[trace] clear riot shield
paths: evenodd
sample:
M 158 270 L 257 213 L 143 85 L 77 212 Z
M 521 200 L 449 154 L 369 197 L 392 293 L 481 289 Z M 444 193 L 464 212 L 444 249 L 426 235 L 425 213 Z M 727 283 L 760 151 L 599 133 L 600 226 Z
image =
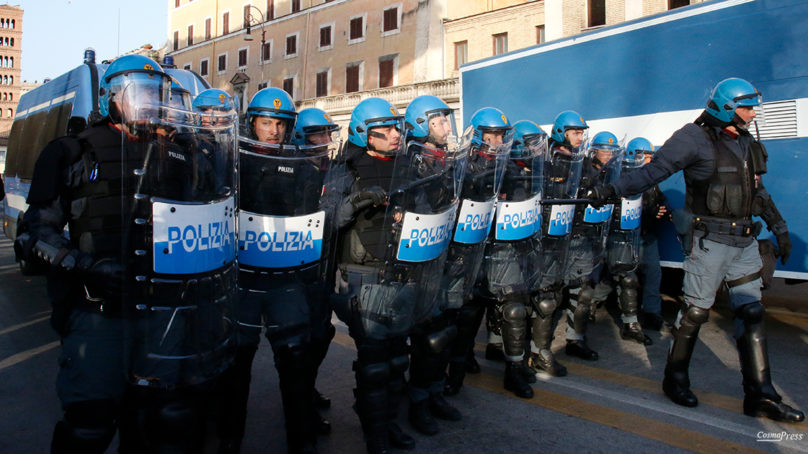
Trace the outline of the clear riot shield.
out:
M 610 230 L 607 241 L 606 263 L 613 274 L 619 274 L 634 270 L 639 262 L 639 253 L 641 237 L 642 193 L 628 197 L 623 197 L 615 209 L 611 222 Z M 621 166 L 623 173 L 630 172 L 640 167 L 643 163 L 643 156 L 640 152 L 633 156 L 626 156 Z
M 542 246 L 541 273 L 538 289 L 546 289 L 562 282 L 572 229 L 575 204 L 561 204 L 542 205 L 542 231 L 541 242 Z M 546 154 L 544 165 L 543 198 L 553 200 L 574 199 L 577 195 L 581 177 L 584 153 L 581 147 L 570 150 L 565 148 L 554 146 Z
M 442 286 L 446 308 L 453 309 L 460 308 L 470 296 L 482 264 L 486 239 L 489 235 L 496 211 L 496 203 L 506 167 L 513 137 L 506 136 L 502 144 L 496 147 L 473 145 L 471 141 L 473 134 L 473 128 L 469 127 L 463 137 L 460 154 L 469 156 L 460 196 L 460 200 L 456 224 L 448 253 Z
M 541 244 L 540 240 L 541 222 L 541 202 L 544 176 L 543 171 L 547 145 L 545 135 L 524 139 L 523 149 L 511 150 L 498 199 L 495 226 L 487 248 L 484 264 L 484 278 L 488 291 L 498 298 L 514 293 L 528 294 L 537 285 L 541 264 Z
M 214 378 L 230 364 L 235 344 L 234 306 L 237 294 L 237 279 L 235 229 L 235 163 L 237 119 L 234 112 L 212 114 L 217 121 L 203 125 L 198 115 L 181 105 L 173 107 L 143 105 L 134 112 L 123 112 L 123 127 L 121 202 L 124 230 L 122 245 L 125 281 L 123 311 L 127 324 L 126 366 L 129 379 L 137 385 L 163 389 L 206 382 Z
M 332 160 L 338 149 L 338 142 L 329 141 L 316 145 L 291 145 L 269 144 L 241 138 L 239 144 L 240 181 L 244 190 L 239 193 L 239 267 L 254 274 L 261 272 L 291 272 L 304 283 L 323 282 L 330 257 L 335 233 L 333 219 L 335 206 L 329 176 Z M 263 279 L 257 278 L 245 287 L 260 292 Z
M 588 276 L 596 265 L 604 258 L 611 217 L 614 208 L 613 204 L 607 204 L 600 208 L 595 208 L 590 205 L 580 205 L 576 208 L 571 237 L 565 267 L 565 274 L 567 279 L 577 279 Z M 617 180 L 620 175 L 624 154 L 624 147 L 617 143 L 613 145 L 599 145 L 585 144 L 581 147 L 587 150 L 586 157 L 583 161 L 581 182 L 579 186 L 579 194 L 597 185 L 610 184 Z
M 437 149 L 425 144 L 410 142 L 402 153 L 396 154 L 384 220 L 383 236 L 378 243 L 387 245 L 383 267 L 378 282 L 365 284 L 359 289 L 358 304 L 364 330 L 367 336 L 381 338 L 406 334 L 413 324 L 421 321 L 431 314 L 439 302 L 438 296 L 448 248 L 452 236 L 459 194 L 467 159 L 455 143 L 444 149 Z

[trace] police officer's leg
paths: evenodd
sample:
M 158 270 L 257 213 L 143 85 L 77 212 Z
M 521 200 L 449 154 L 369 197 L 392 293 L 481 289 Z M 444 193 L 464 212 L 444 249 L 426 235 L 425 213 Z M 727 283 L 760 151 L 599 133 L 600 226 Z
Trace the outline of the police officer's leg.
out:
M 527 328 L 527 322 L 528 312 L 525 306 L 526 298 L 520 295 L 513 294 L 508 296 L 501 306 L 502 320 L 502 335 L 506 366 L 504 381 L 504 387 L 519 397 L 532 398 L 534 393 L 527 379 L 523 364 L 525 339 Z
M 567 371 L 565 367 L 556 361 L 550 348 L 553 338 L 553 331 L 554 327 L 553 320 L 555 312 L 559 304 L 557 300 L 558 293 L 550 287 L 532 296 L 531 301 L 534 307 L 532 318 L 532 332 L 530 364 L 533 368 L 541 370 L 553 376 L 567 376 Z
M 268 300 L 265 305 L 264 318 L 266 326 L 266 335 L 272 346 L 284 411 L 288 449 L 290 453 L 313 452 L 316 439 L 312 420 L 315 412 L 313 399 L 314 361 L 310 346 L 311 333 L 310 328 L 311 319 L 310 306 L 303 284 L 291 283 L 268 294 Z
M 389 358 L 390 370 L 390 376 L 387 387 L 388 391 L 388 435 L 391 445 L 396 448 L 403 449 L 414 449 L 415 445 L 415 440 L 401 429 L 395 421 L 396 420 L 400 403 L 406 391 L 406 384 L 405 373 L 409 366 L 409 349 L 407 345 L 406 336 L 398 336 L 390 339 L 387 346 Z
M 642 324 L 644 328 L 659 331 L 664 323 L 661 314 L 661 297 L 660 292 L 661 278 L 660 257 L 656 235 L 652 234 L 647 234 L 642 237 L 642 245 L 640 257 L 639 271 L 641 276 L 642 290 L 642 299 L 641 312 L 643 316 Z
M 721 245 L 708 240 L 700 241 L 702 234 L 696 231 L 694 236 L 688 240 L 692 242 L 689 254 L 685 258 L 683 266 L 685 273 L 683 284 L 683 290 L 685 297 L 685 307 L 681 309 L 674 324 L 672 346 L 669 350 L 663 383 L 663 391 L 676 404 L 693 407 L 698 404 L 697 398 L 691 390 L 688 370 L 690 361 L 698 336 L 701 325 L 708 320 L 710 308 L 714 302 L 715 294 L 724 277 L 727 267 L 726 262 Z
M 360 419 L 366 439 L 368 454 L 385 453 L 389 450 L 388 433 L 389 427 L 388 416 L 389 412 L 388 385 L 391 374 L 391 368 L 387 341 L 357 336 L 355 340 L 357 348 L 357 359 L 353 365 L 357 387 L 355 391 L 356 402 L 355 409 Z
M 631 271 L 618 274 L 618 284 L 619 282 L 618 297 L 622 313 L 621 317 L 623 324 L 621 330 L 621 338 L 628 340 L 632 340 L 645 345 L 650 345 L 653 343 L 650 337 L 644 334 L 637 318 L 639 304 L 638 291 L 640 286 L 638 277 L 634 271 Z
M 569 306 L 566 310 L 567 320 L 566 339 L 567 343 L 565 349 L 566 354 L 578 357 L 585 360 L 594 361 L 598 359 L 598 354 L 587 345 L 586 338 L 586 329 L 591 309 L 590 306 L 594 290 L 584 278 L 572 282 L 568 287 L 569 297 Z
M 311 323 L 311 348 L 312 356 L 315 362 L 314 375 L 315 380 L 320 366 L 326 357 L 331 342 L 335 336 L 336 330 L 331 322 L 332 312 L 328 297 L 328 290 L 323 288 L 324 284 L 319 284 L 306 289 L 309 294 L 309 300 L 312 304 L 311 311 L 312 318 Z M 326 409 L 330 407 L 330 398 L 320 393 L 315 387 L 313 394 L 314 401 L 317 408 Z
M 487 305 L 492 304 L 494 300 L 477 294 L 473 299 L 465 303 L 458 311 L 456 320 L 457 330 L 457 335 L 450 348 L 450 357 L 447 380 L 444 389 L 444 394 L 448 396 L 456 395 L 462 386 L 467 369 L 465 363 L 467 355 L 473 354 L 475 339 Z
M 136 411 L 142 446 L 140 451 L 158 454 L 188 454 L 203 450 L 204 430 L 204 389 L 194 386 L 188 386 L 171 390 L 154 389 L 133 386 L 131 399 L 135 403 L 126 411 Z
M 82 311 L 74 310 L 69 317 L 67 333 L 62 339 L 62 351 L 60 355 L 56 389 L 64 411 L 63 419 L 56 424 L 51 445 L 52 453 L 104 453 L 115 433 L 121 403 L 126 387 L 123 371 L 123 323 L 121 319 Z
M 485 358 L 494 361 L 504 361 L 502 331 L 502 319 L 501 306 L 492 304 L 487 306 L 486 311 L 486 328 L 488 335 L 488 342 L 486 346 Z
M 258 346 L 262 329 L 260 309 L 262 294 L 241 290 L 238 305 L 238 331 L 236 352 L 232 365 L 221 374 L 215 386 L 215 393 L 217 397 L 217 432 L 220 439 L 219 454 L 238 453 L 244 436 L 251 379 L 251 369 Z
M 439 428 L 429 409 L 429 389 L 431 385 L 432 377 L 431 371 L 440 367 L 440 360 L 437 354 L 430 353 L 429 337 L 435 330 L 435 319 L 415 325 L 410 333 L 411 347 L 411 365 L 409 377 L 409 397 L 410 403 L 408 419 L 413 427 L 419 432 L 425 435 L 433 435 L 439 432 Z
M 804 413 L 784 403 L 771 382 L 766 335 L 763 322 L 765 310 L 760 301 L 761 294 L 760 290 L 761 282 L 758 270 L 761 265 L 756 242 L 746 248 L 727 273 L 727 282 L 731 302 L 735 315 L 735 337 L 739 352 L 745 397 L 744 402 L 744 411 L 746 415 L 758 417 L 763 416 L 779 421 L 792 422 L 804 421 Z

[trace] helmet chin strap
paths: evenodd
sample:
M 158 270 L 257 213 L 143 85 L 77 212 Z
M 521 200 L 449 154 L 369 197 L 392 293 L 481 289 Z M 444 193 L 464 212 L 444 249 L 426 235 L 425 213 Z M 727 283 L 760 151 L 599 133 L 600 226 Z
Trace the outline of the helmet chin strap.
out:
M 732 121 L 733 125 L 737 128 L 741 130 L 748 131 L 751 121 L 750 122 L 746 122 L 736 113 L 734 113 L 733 119 Z

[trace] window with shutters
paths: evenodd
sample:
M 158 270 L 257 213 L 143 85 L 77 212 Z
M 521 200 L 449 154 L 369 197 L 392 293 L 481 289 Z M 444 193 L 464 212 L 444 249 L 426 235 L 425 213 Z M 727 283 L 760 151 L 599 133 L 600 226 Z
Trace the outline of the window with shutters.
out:
M 602 26 L 606 24 L 606 0 L 588 0 L 588 6 L 589 10 L 588 19 L 588 27 L 593 27 Z
M 360 64 L 349 64 L 346 68 L 346 93 L 351 93 L 360 91 Z
M 328 24 L 320 27 L 319 50 L 328 50 L 333 48 L 332 41 L 333 43 L 333 24 Z
M 222 16 L 222 34 L 225 35 L 229 33 L 229 12 L 225 12 Z
M 174 31 L 173 34 L 173 50 L 175 50 L 175 51 L 179 49 L 179 31 Z
M 541 44 L 545 42 L 545 26 L 543 25 L 539 25 L 541 26 L 536 26 L 536 42 L 537 44 Z
M 399 5 L 385 9 L 383 13 L 382 36 L 385 36 L 397 33 L 400 31 L 399 25 L 400 19 L 399 13 L 400 9 L 400 5 Z
M 242 48 L 244 49 L 239 49 L 238 54 L 238 65 L 240 69 L 246 67 L 248 63 L 248 49 L 246 48 Z
M 365 41 L 365 15 L 361 15 L 350 18 L 349 23 L 349 44 Z
M 668 0 L 668 8 L 669 10 L 682 7 L 687 6 L 690 4 L 690 0 Z
M 316 97 L 322 97 L 328 95 L 328 88 L 329 70 L 324 70 L 326 71 L 321 71 L 316 74 Z
M 272 43 L 270 42 L 266 42 L 263 44 L 262 53 L 262 60 L 263 62 L 267 62 L 271 61 L 271 51 Z
M 218 56 L 218 73 L 222 73 L 226 71 L 227 67 L 227 55 L 226 53 Z
M 211 39 L 212 35 L 212 22 L 211 18 L 206 18 L 205 23 L 205 40 L 207 40 Z
M 384 56 L 379 59 L 379 88 L 390 87 L 394 85 L 395 83 L 397 56 Z
M 282 85 L 283 90 L 287 92 L 289 95 L 293 97 L 294 83 L 294 78 L 287 78 L 283 80 Z
M 286 47 L 285 58 L 291 58 L 297 56 L 297 40 L 298 34 L 297 33 L 286 36 Z
M 200 61 L 200 75 L 204 77 L 208 76 L 208 69 L 209 61 L 208 59 L 204 59 Z
M 292 0 L 291 5 L 291 12 L 294 13 L 300 11 L 300 0 Z
M 194 42 L 194 27 L 193 25 L 189 25 L 187 29 L 187 46 L 192 46 Z
M 455 55 L 455 64 L 454 69 L 459 69 L 461 65 L 465 64 L 468 60 L 468 41 L 463 41 L 454 43 Z
M 493 55 L 499 55 L 508 52 L 508 33 L 501 33 L 499 34 L 492 35 L 493 41 Z
M 265 16 L 267 20 L 271 20 L 274 19 L 274 0 L 267 0 L 266 14 Z

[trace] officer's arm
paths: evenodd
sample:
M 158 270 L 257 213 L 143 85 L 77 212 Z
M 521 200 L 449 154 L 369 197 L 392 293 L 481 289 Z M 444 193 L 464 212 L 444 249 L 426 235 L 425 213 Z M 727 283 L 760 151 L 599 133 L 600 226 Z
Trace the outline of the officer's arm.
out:
M 765 221 L 769 230 L 776 235 L 785 234 L 788 230 L 786 222 L 779 211 L 770 195 L 763 185 L 760 182 L 758 188 L 755 193 L 752 206 L 752 214 L 758 216 Z
M 678 171 L 683 169 L 699 160 L 698 150 L 704 146 L 701 135 L 707 140 L 703 133 L 698 126 L 690 124 L 686 126 L 673 134 L 655 154 L 650 163 L 620 177 L 613 185 L 617 196 L 624 196 L 636 194 L 643 192 L 667 178 Z M 709 141 L 706 146 L 710 146 Z
M 20 228 L 20 234 L 15 242 L 15 251 L 20 259 L 31 260 L 32 254 L 38 256 L 50 264 L 71 267 L 75 265 L 75 257 L 70 257 L 70 241 L 62 234 L 68 218 L 60 194 L 64 191 L 67 165 L 72 158 L 70 148 L 65 146 L 60 140 L 49 143 L 40 155 L 35 166 L 31 186 L 27 200 L 29 207 L 25 213 Z

